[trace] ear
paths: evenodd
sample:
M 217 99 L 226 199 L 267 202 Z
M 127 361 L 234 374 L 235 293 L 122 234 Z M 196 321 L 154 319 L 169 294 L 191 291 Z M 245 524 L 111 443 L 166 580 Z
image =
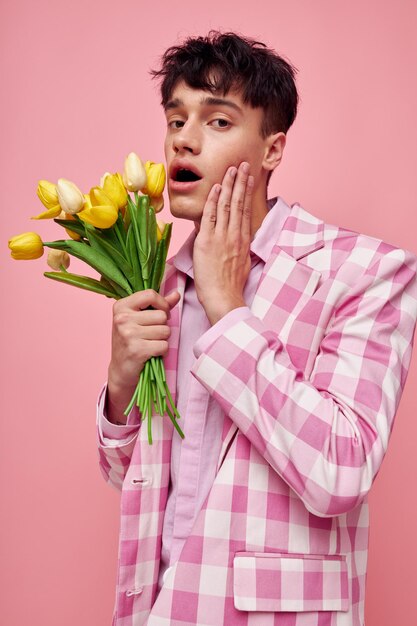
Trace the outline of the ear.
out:
M 278 166 L 281 161 L 286 143 L 286 134 L 282 132 L 279 132 L 274 134 L 270 134 L 266 140 L 265 148 L 265 152 L 263 161 L 262 166 L 265 170 L 272 171 Z

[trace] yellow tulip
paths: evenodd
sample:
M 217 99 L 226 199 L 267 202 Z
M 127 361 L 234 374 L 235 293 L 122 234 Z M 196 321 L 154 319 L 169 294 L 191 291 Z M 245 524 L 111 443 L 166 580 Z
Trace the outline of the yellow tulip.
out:
M 122 209 L 126 206 L 127 202 L 128 195 L 123 183 L 122 177 L 119 172 L 114 174 L 108 174 L 104 176 L 104 180 L 101 186 L 108 197 L 112 199 L 118 209 Z
M 83 221 L 92 225 L 97 228 L 106 229 L 112 227 L 117 220 L 118 212 L 114 207 L 110 205 L 104 206 L 97 206 L 90 209 L 86 209 L 80 212 L 79 216 Z
M 56 185 L 55 184 L 45 180 L 40 180 L 38 184 L 37 190 L 37 194 L 43 205 L 48 209 L 54 208 L 59 203 Z
M 79 218 L 85 222 L 102 229 L 110 228 L 117 220 L 118 216 L 118 208 L 112 199 L 99 187 L 93 187 L 90 191 L 89 204 L 92 204 L 78 213 Z
M 43 205 L 46 207 L 47 211 L 45 211 L 36 216 L 34 216 L 30 219 L 45 219 L 57 217 L 61 211 L 59 203 L 56 185 L 46 180 L 40 180 L 37 189 L 37 194 Z
M 31 219 L 45 219 L 54 218 L 58 217 L 62 210 L 60 205 L 58 203 L 58 205 L 41 213 L 36 216 L 32 216 Z
M 104 188 L 103 187 L 105 178 L 110 175 L 112 175 L 108 172 L 105 172 L 101 178 L 100 179 L 100 187 Z
M 166 224 L 164 221 L 160 220 L 156 220 L 157 222 L 157 241 L 159 242 L 162 238 L 162 237 Z
M 142 189 L 146 184 L 146 172 L 141 160 L 136 153 L 132 152 L 125 159 L 123 176 L 122 177 L 125 188 L 129 191 L 136 192 Z
M 158 197 L 162 195 L 166 180 L 165 166 L 161 163 L 155 163 L 151 161 L 147 161 L 145 164 L 145 169 L 147 176 L 147 181 L 146 185 L 143 189 L 143 193 L 148 195 L 151 197 Z
M 76 185 L 70 181 L 62 178 L 59 178 L 57 184 L 57 191 L 59 203 L 64 211 L 69 214 L 75 214 L 82 210 L 84 205 L 84 195 Z
M 160 212 L 164 206 L 164 198 L 162 194 L 161 196 L 157 197 L 152 197 L 150 203 L 156 213 Z
M 12 258 L 19 260 L 29 260 L 36 259 L 42 256 L 44 251 L 43 243 L 39 235 L 33 232 L 26 232 L 11 238 L 8 242 L 8 246 L 10 249 Z
M 91 201 L 91 207 L 101 206 L 105 206 L 109 205 L 113 207 L 116 211 L 118 208 L 117 204 L 112 197 L 107 194 L 103 189 L 97 186 L 90 189 L 89 198 L 90 203 Z
M 67 252 L 55 249 L 51 249 L 48 253 L 47 260 L 47 264 L 54 270 L 58 271 L 62 270 L 62 266 L 66 269 L 70 266 L 70 257 Z
M 76 221 L 76 219 L 70 214 L 68 214 L 63 211 L 61 211 L 61 212 L 58 216 L 59 219 L 65 220 Z M 65 228 L 65 230 L 67 233 L 72 239 L 77 241 L 81 239 L 81 236 L 77 233 L 69 229 Z

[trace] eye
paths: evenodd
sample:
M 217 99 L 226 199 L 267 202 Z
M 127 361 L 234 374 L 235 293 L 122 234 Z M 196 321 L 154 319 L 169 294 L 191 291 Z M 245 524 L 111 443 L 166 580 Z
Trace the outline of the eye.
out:
M 221 122 L 226 124 L 230 126 L 230 122 L 227 120 L 220 118 L 218 118 L 212 121 L 217 122 Z M 226 128 L 227 126 L 222 125 L 218 127 L 221 128 Z
M 184 123 L 180 120 L 173 120 L 170 122 L 168 122 L 168 126 L 170 129 L 171 127 L 174 128 L 174 129 L 179 127 L 175 126 L 172 127 L 172 124 L 180 123 Z

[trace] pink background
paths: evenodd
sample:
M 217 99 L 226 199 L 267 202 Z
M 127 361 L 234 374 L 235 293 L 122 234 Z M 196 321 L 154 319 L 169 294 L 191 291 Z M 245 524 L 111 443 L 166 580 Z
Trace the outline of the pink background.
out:
M 289 204 L 297 201 L 309 211 L 331 223 L 376 236 L 417 253 L 416 183 L 417 95 L 415 76 L 417 41 L 415 34 L 417 6 L 412 0 L 399 2 L 268 1 L 244 7 L 240 1 L 182 2 L 97 1 L 3 0 L 0 18 L 2 87 L 1 136 L 3 151 L 1 195 L 2 360 L 1 479 L 2 520 L 1 525 L 2 622 L 8 626 L 110 625 L 114 600 L 120 496 L 105 483 L 99 471 L 95 439 L 95 401 L 109 362 L 112 302 L 100 296 L 54 283 L 41 276 L 47 268 L 45 258 L 28 263 L 11 261 L 6 239 L 23 231 L 37 230 L 44 240 L 62 238 L 61 229 L 52 222 L 34 222 L 28 218 L 43 210 L 35 194 L 38 179 L 70 178 L 87 193 L 105 171 L 120 171 L 125 156 L 133 149 L 145 160 L 163 161 L 164 120 L 156 84 L 147 73 L 166 48 L 186 36 L 206 34 L 210 28 L 236 31 L 267 43 L 297 66 L 301 104 L 295 126 L 289 131 L 284 160 L 271 179 L 269 196 L 280 194 Z M 366 626 L 416 623 L 415 582 L 417 507 L 416 398 L 417 361 L 414 357 L 387 455 L 370 495 L 371 523 L 366 606 Z M 189 234 L 192 224 L 175 220 L 170 257 Z M 161 218 L 171 221 L 167 200 Z

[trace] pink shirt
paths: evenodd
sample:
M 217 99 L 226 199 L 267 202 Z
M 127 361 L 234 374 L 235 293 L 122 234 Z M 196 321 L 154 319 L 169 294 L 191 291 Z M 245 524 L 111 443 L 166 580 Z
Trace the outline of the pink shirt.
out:
M 190 370 L 198 355 L 229 327 L 252 314 L 249 308 L 253 300 L 264 265 L 271 251 L 290 209 L 282 199 L 278 197 L 268 200 L 268 212 L 250 245 L 251 269 L 243 293 L 247 306 L 239 307 L 231 311 L 212 326 L 197 298 L 194 285 L 192 261 L 193 245 L 197 232 L 192 232 L 174 257 L 173 262 L 177 269 L 187 275 L 184 296 L 178 359 L 177 394 L 177 407 L 181 416 L 180 424 L 186 438 L 182 440 L 174 431 L 172 440 L 171 459 L 171 479 L 163 527 L 161 561 L 158 585 L 158 592 L 163 583 L 165 573 L 178 559 L 185 541 L 191 532 L 195 520 L 214 482 L 217 460 L 220 450 L 224 413 L 205 388 L 190 374 Z M 98 422 L 100 437 L 105 445 L 120 445 L 121 440 L 130 438 L 140 423 L 137 409 L 131 410 L 125 427 L 108 422 L 104 413 L 105 397 L 107 386 L 103 386 L 98 399 Z

